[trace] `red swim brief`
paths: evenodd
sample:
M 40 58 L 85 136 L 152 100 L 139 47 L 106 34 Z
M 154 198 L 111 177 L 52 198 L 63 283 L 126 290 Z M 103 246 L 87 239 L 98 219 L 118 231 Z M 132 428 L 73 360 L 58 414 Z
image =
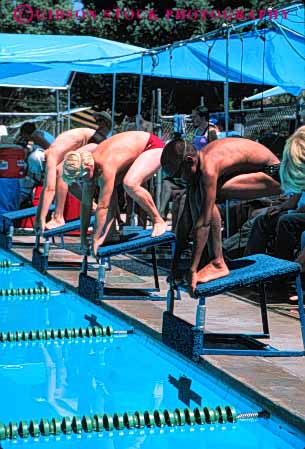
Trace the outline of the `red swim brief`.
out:
M 145 151 L 146 151 L 158 148 L 164 148 L 165 144 L 160 138 L 155 135 L 151 133 L 150 132 L 150 137 L 144 150 Z

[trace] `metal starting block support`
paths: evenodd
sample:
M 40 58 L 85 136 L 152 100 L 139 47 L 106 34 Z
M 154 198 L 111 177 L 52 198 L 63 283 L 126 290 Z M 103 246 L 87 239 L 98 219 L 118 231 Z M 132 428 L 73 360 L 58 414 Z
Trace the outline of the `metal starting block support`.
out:
M 96 279 L 87 274 L 90 267 L 87 256 L 84 257 L 82 268 L 79 278 L 79 294 L 84 297 L 94 302 L 98 302 L 101 300 L 117 299 L 140 300 L 165 300 L 165 298 L 153 294 L 153 292 L 159 292 L 159 285 L 156 254 L 156 247 L 166 243 L 171 243 L 172 257 L 175 249 L 175 233 L 167 232 L 158 237 L 150 237 L 151 231 L 145 230 L 126 241 L 117 244 L 100 247 L 97 254 L 98 266 L 98 278 Z M 152 253 L 152 261 L 154 274 L 155 288 L 148 289 L 140 288 L 126 289 L 120 288 L 106 290 L 105 283 L 106 271 L 111 270 L 110 259 L 111 256 L 119 255 L 141 250 L 150 248 Z
M 6 250 L 11 250 L 13 244 L 13 240 L 14 228 L 13 224 L 8 224 L 6 220 L 3 220 L 3 226 L 2 224 L 3 229 L 0 233 L 0 247 L 1 247 Z
M 37 207 L 31 207 L 29 208 L 23 209 L 15 211 L 11 211 L 3 213 L 0 217 L 0 247 L 1 247 L 7 250 L 11 249 L 13 244 L 14 226 L 14 221 L 23 219 L 28 218 L 32 216 L 35 216 L 37 211 Z M 56 207 L 52 204 L 49 209 L 49 212 L 53 211 Z
M 43 244 L 43 252 L 40 251 L 40 236 L 36 236 L 36 240 L 32 255 L 32 266 L 40 272 L 44 274 L 47 272 L 48 268 L 48 264 L 49 246 L 50 244 L 49 239 L 46 239 Z
M 49 263 L 48 259 L 50 248 L 50 240 L 52 239 L 53 243 L 55 243 L 55 237 L 59 237 L 61 242 L 60 248 L 64 248 L 64 235 L 69 232 L 75 231 L 80 229 L 80 220 L 76 219 L 66 223 L 65 225 L 57 227 L 56 228 L 44 231 L 41 237 L 44 239 L 43 246 L 43 252 L 40 251 L 40 236 L 36 236 L 36 241 L 32 256 L 32 264 L 34 268 L 43 273 L 46 273 L 48 269 L 54 268 L 63 270 L 69 268 L 68 263 L 61 262 L 59 263 L 53 261 Z M 90 218 L 90 227 L 94 224 L 95 217 L 92 215 Z
M 198 301 L 196 312 L 195 327 L 174 315 L 174 308 L 175 292 L 188 291 L 187 285 L 183 284 L 175 286 L 171 283 L 167 299 L 167 310 L 163 315 L 162 338 L 164 343 L 197 362 L 201 355 L 227 355 L 250 356 L 281 357 L 305 356 L 305 319 L 303 297 L 300 275 L 300 264 L 260 254 L 231 261 L 230 274 L 223 278 L 197 285 L 194 296 Z M 244 286 L 258 285 L 261 287 L 260 307 L 261 309 L 262 333 L 206 333 L 206 298 Z M 299 350 L 283 350 L 275 348 L 257 339 L 270 339 L 264 283 L 268 281 L 274 281 L 288 276 L 295 276 L 298 298 L 298 305 L 303 348 Z

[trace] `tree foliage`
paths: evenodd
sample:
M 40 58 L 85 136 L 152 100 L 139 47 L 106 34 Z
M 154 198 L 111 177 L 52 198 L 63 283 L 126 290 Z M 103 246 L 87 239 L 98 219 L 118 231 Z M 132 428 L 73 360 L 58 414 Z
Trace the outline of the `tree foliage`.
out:
M 23 11 L 23 18 L 32 18 L 28 23 L 20 23 L 16 14 L 25 0 L 1 0 L 0 5 L 1 10 L 0 23 L 2 33 L 39 34 L 84 35 L 101 37 L 149 48 L 192 37 L 219 27 L 224 22 L 224 17 L 202 20 L 195 20 L 194 16 L 182 16 L 189 10 L 218 10 L 242 8 L 246 11 L 253 9 L 265 9 L 272 6 L 278 8 L 284 4 L 283 0 L 270 1 L 246 0 L 166 0 L 161 1 L 151 0 L 81 0 L 84 6 L 83 15 L 79 13 L 77 18 L 75 10 L 68 18 L 66 13 L 60 18 L 60 11 L 71 11 L 73 6 L 72 0 L 28 0 L 35 14 L 31 17 L 31 11 Z M 78 75 L 73 87 L 72 97 L 74 105 L 96 104 L 104 108 L 111 104 L 111 77 Z M 18 108 L 27 111 L 40 110 L 53 107 L 53 96 L 42 93 L 6 89 L 4 97 L 10 100 L 0 99 L 2 110 L 13 110 Z M 117 101 L 122 111 L 130 110 L 135 111 L 137 99 L 137 78 L 120 76 L 118 84 Z M 157 86 L 155 81 L 146 80 L 144 84 L 144 109 L 149 110 L 150 106 L 150 98 L 149 94 L 152 85 Z M 173 86 L 180 83 L 171 81 L 171 87 L 167 90 L 168 98 L 173 98 Z M 137 10 L 143 10 L 137 17 Z M 49 15 L 52 10 L 52 19 Z

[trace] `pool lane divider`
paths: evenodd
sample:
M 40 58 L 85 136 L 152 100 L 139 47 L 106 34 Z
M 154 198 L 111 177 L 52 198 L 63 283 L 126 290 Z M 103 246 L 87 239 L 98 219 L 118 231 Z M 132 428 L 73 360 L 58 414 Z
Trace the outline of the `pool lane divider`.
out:
M 22 341 L 53 340 L 64 339 L 101 337 L 110 337 L 122 335 L 127 335 L 133 333 L 133 329 L 123 330 L 115 330 L 110 326 L 98 325 L 100 326 L 92 326 L 76 328 L 54 329 L 49 329 L 24 331 L 4 332 L 0 332 L 0 343 Z
M 131 412 L 108 414 L 95 414 L 92 416 L 86 415 L 82 417 L 77 416 L 58 418 L 25 421 L 24 419 L 18 423 L 12 421 L 7 425 L 0 422 L 0 440 L 23 438 L 31 437 L 36 438 L 40 436 L 47 437 L 51 435 L 64 435 L 98 432 L 107 432 L 115 430 L 121 431 L 125 429 L 134 429 L 155 428 L 187 426 L 223 424 L 246 420 L 255 420 L 259 418 L 270 418 L 270 414 L 265 411 L 250 413 L 243 413 L 237 414 L 236 409 L 232 406 L 217 406 L 215 409 L 207 407 L 198 407 L 194 409 L 188 408 L 177 408 L 174 410 L 150 410 Z
M 89 315 L 85 314 L 84 317 L 89 323 L 91 327 L 98 327 L 103 328 L 103 325 L 98 322 L 97 320 L 97 316 L 93 314 Z M 134 333 L 134 329 L 133 327 L 129 328 L 129 329 L 121 331 L 114 331 L 118 334 L 132 334 Z
M 7 259 L 2 259 L 4 260 L 0 260 L 0 268 L 5 268 L 16 267 L 20 267 L 25 265 L 23 264 L 25 263 L 21 262 L 16 263 L 11 261 Z
M 37 295 L 59 295 L 66 292 L 65 289 L 61 290 L 50 290 L 50 288 L 45 286 L 42 286 L 38 287 L 14 288 L 0 289 L 0 297 L 14 296 Z
M 107 337 L 127 335 L 132 333 L 132 330 L 115 330 L 110 326 L 95 326 L 93 327 L 89 326 L 85 328 L 73 328 L 55 329 L 33 330 L 29 330 L 0 332 L 0 342 L 3 343 L 9 342 L 47 340 L 67 339 L 101 337 Z

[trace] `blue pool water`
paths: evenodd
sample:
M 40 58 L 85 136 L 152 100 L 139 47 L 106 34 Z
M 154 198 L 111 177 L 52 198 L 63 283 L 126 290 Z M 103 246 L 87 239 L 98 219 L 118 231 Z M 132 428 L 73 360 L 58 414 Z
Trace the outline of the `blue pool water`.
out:
M 106 413 L 110 414 L 160 409 L 159 410 L 202 406 L 233 405 L 240 412 L 258 411 L 262 408 L 257 404 L 251 403 L 217 379 L 212 377 L 138 331 L 133 334 L 108 337 L 82 338 L 57 340 L 1 343 L 0 375 L 1 395 L 0 422 L 7 424 L 11 421 L 50 419 L 54 417 L 93 415 Z M 121 449 L 185 449 L 189 448 L 264 449 L 304 449 L 304 439 L 293 434 L 280 423 L 273 419 L 262 419 L 252 422 L 238 422 L 234 424 L 197 425 L 171 428 L 139 429 L 75 435 L 66 435 L 0 441 L 2 448 L 25 444 L 29 449 L 42 447 L 84 449 L 102 448 Z M 1 331 L 10 331 L 52 328 L 74 328 L 85 327 L 89 324 L 84 315 L 96 314 L 100 324 L 111 325 L 115 329 L 129 329 L 128 325 L 70 292 L 54 296 L 0 297 Z M 0 270 L 0 288 L 34 287 L 37 283 L 42 282 L 53 290 L 61 290 L 61 285 L 39 274 L 29 267 Z M 184 394 L 176 386 L 184 375 L 192 383 Z M 0 253 L 0 260 L 8 256 L 4 252 Z M 10 260 L 16 260 L 13 256 L 9 255 Z

